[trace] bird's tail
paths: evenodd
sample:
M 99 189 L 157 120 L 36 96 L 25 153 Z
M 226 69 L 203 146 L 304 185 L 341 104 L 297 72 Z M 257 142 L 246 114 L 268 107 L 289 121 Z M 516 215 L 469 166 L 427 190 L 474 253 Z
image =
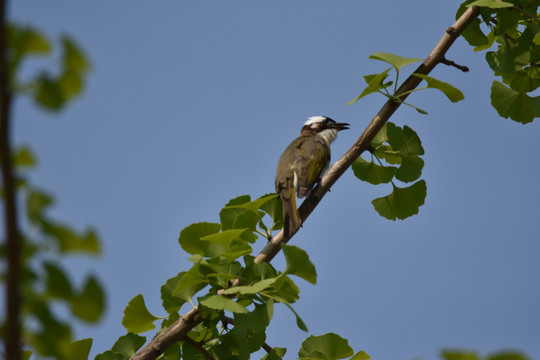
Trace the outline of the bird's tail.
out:
M 283 207 L 283 225 L 284 235 L 285 239 L 289 239 L 301 226 L 301 219 L 296 206 L 296 198 L 295 189 L 293 188 L 291 192 L 291 196 L 287 198 L 281 195 Z

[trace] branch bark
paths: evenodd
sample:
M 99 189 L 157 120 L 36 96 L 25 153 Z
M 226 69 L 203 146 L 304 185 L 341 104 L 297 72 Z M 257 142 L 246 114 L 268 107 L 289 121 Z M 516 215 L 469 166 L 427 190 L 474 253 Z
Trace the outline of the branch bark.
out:
M 392 114 L 398 109 L 401 104 L 388 100 L 352 146 L 327 172 L 321 182 L 301 205 L 299 211 L 302 222 L 306 220 L 331 187 L 347 169 L 351 166 L 355 159 L 371 146 L 371 142 Z M 182 338 L 193 327 L 202 321 L 196 307 L 180 318 L 177 322 L 157 336 L 138 353 L 133 356 L 131 360 L 152 360 L 157 358 L 166 348 Z M 452 26 L 448 28 L 441 39 L 421 65 L 416 69 L 414 73 L 427 75 L 437 64 L 441 62 L 449 48 L 468 25 L 479 15 L 480 11 L 478 7 L 474 6 L 469 8 Z M 265 247 L 255 259 L 256 262 L 270 262 L 281 249 L 281 244 L 286 241 L 281 230 Z M 410 75 L 399 88 L 396 94 L 398 96 L 416 88 L 422 80 L 416 76 Z M 400 97 L 403 101 L 407 98 L 408 93 Z M 238 278 L 233 285 L 239 285 Z M 186 316 L 193 321 L 185 321 Z M 192 326 L 186 330 L 185 326 Z
M 2 177 L 2 183 L 4 194 L 5 250 L 7 265 L 5 300 L 6 311 L 5 338 L 5 355 L 8 360 L 20 360 L 22 356 L 21 339 L 20 304 L 21 246 L 18 231 L 15 180 L 12 158 L 12 149 L 10 139 L 10 118 L 12 98 L 10 86 L 8 66 L 8 46 L 6 13 L 7 1 L 0 0 L 0 162 Z

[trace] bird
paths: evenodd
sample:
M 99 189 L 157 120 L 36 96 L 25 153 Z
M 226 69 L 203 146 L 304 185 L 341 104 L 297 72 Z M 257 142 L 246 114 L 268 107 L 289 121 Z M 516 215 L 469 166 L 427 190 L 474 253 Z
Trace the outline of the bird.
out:
M 276 193 L 281 197 L 283 208 L 283 224 L 284 238 L 288 239 L 301 227 L 301 219 L 296 206 L 296 198 L 309 197 L 316 183 L 320 182 L 323 175 L 329 167 L 331 155 L 330 145 L 336 138 L 339 131 L 349 129 L 349 123 L 339 123 L 326 116 L 311 116 L 303 125 L 299 136 L 289 144 L 280 157 L 276 171 L 275 185 Z

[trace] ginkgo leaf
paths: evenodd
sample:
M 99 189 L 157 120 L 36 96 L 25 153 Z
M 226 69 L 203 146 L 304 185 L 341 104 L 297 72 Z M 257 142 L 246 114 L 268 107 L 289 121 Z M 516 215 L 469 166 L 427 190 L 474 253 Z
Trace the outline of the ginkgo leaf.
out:
M 393 68 L 389 68 L 379 74 L 364 77 L 369 85 L 362 91 L 362 93 L 352 100 L 347 103 L 347 105 L 351 105 L 363 97 L 369 94 L 376 92 L 380 89 L 384 87 L 383 81 L 385 80 L 388 75 L 388 72 Z
M 370 59 L 374 59 L 379 60 L 386 62 L 390 64 L 398 71 L 405 66 L 423 60 L 418 58 L 408 58 L 393 54 L 387 53 L 378 52 L 369 56 Z
M 464 99 L 464 95 L 460 90 L 449 84 L 445 82 L 441 81 L 429 76 L 421 74 L 417 74 L 413 74 L 413 75 L 422 79 L 427 82 L 427 87 L 437 89 L 443 92 L 447 96 L 449 100 L 453 102 L 457 102 Z
M 334 333 L 329 333 L 319 336 L 310 336 L 303 342 L 298 354 L 298 358 L 301 360 L 326 359 L 342 359 L 351 357 L 354 353 L 347 340 Z
M 284 273 L 287 274 L 295 275 L 315 285 L 317 280 L 317 275 L 315 267 L 309 258 L 308 254 L 303 250 L 295 246 L 291 245 L 282 244 L 282 249 L 285 256 L 286 262 L 286 268 Z
M 506 118 L 510 117 L 514 121 L 524 124 L 532 122 L 534 118 L 540 116 L 540 107 L 539 96 L 532 98 L 523 92 L 519 92 L 507 87 L 503 84 L 497 81 L 494 81 L 491 88 L 491 102 L 493 106 L 502 117 Z
M 505 8 L 515 6 L 511 3 L 503 2 L 504 1 L 486 0 L 478 0 L 466 5 L 468 7 L 476 6 L 492 8 Z
M 394 176 L 396 172 L 397 168 L 392 166 L 382 166 L 378 165 L 373 161 L 368 161 L 362 158 L 363 157 L 358 157 L 354 162 L 351 167 L 353 171 L 355 176 L 364 181 L 366 181 L 374 185 L 383 183 L 387 183 L 391 181 Z
M 418 213 L 420 206 L 424 204 L 427 190 L 426 184 L 424 180 L 421 180 L 410 186 L 405 188 L 400 188 L 394 185 L 393 186 L 393 192 L 385 197 L 379 198 L 372 201 L 374 207 L 379 214 L 387 219 L 394 220 L 398 219 L 402 220 Z
M 139 294 L 132 299 L 128 304 L 124 312 L 124 316 L 122 320 L 122 325 L 130 332 L 137 334 L 151 330 L 156 328 L 153 322 L 160 318 L 151 314 L 146 307 L 143 296 Z
M 219 295 L 211 295 L 199 298 L 199 303 L 209 308 L 216 310 L 222 310 L 229 311 L 235 313 L 247 313 L 248 309 L 244 306 L 237 302 L 227 297 Z
M 96 277 L 90 275 L 86 280 L 80 293 L 75 295 L 70 299 L 70 303 L 73 314 L 86 321 L 93 322 L 99 320 L 104 311 L 105 303 L 105 297 L 104 292 Z

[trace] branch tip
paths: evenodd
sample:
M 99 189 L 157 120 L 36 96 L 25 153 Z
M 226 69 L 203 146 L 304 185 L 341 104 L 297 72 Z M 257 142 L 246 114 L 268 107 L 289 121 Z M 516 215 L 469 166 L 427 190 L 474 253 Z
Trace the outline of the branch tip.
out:
M 469 68 L 467 66 L 461 65 L 458 64 L 453 61 L 443 58 L 440 62 L 448 66 L 454 67 L 464 72 L 468 72 L 469 70 Z

